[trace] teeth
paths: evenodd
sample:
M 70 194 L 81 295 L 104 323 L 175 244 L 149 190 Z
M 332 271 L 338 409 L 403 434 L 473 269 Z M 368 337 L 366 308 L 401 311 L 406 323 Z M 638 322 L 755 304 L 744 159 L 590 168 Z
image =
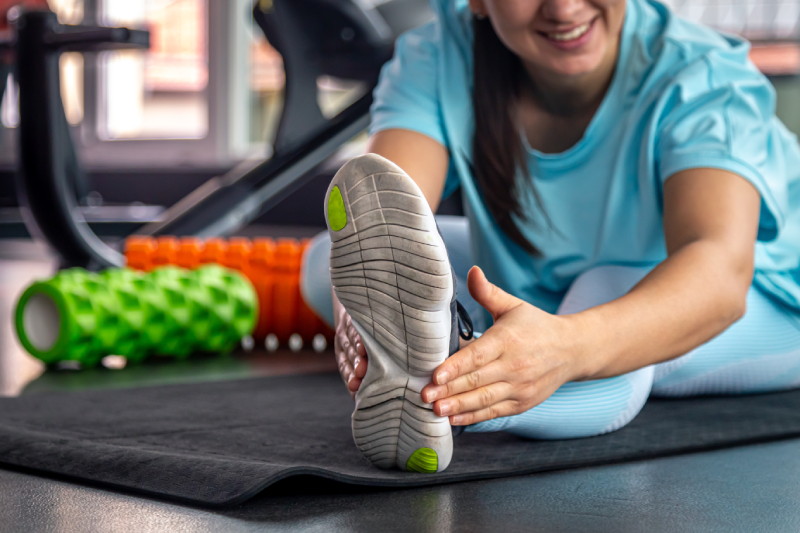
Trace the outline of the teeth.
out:
M 568 32 L 560 33 L 548 33 L 548 37 L 554 40 L 561 41 L 567 41 L 576 39 L 580 37 L 587 32 L 591 24 L 592 23 L 586 23 L 586 24 L 579 26 Z

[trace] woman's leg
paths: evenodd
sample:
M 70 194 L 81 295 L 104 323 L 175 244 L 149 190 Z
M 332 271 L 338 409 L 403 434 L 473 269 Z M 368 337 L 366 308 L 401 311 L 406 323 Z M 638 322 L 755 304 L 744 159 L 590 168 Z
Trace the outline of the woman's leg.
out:
M 304 258 L 301 270 L 300 281 L 301 292 L 306 303 L 332 328 L 334 323 L 329 265 L 331 242 L 327 231 L 323 231 L 313 239 Z M 437 216 L 436 221 L 449 256 L 449 260 L 457 278 L 458 299 L 469 313 L 474 323 L 476 331 L 484 330 L 481 308 L 468 293 L 466 282 L 467 273 L 474 263 L 469 242 L 469 226 L 466 217 L 444 216 Z
M 327 231 L 323 231 L 312 240 L 303 258 L 300 276 L 300 291 L 305 302 L 329 327 L 334 328 L 334 320 L 332 304 L 332 290 L 329 267 L 331 242 Z
M 631 421 L 640 411 L 649 395 L 653 377 L 653 367 L 647 367 L 618 377 L 591 381 L 566 383 L 544 402 L 522 414 L 483 422 L 467 427 L 466 432 L 507 431 L 526 438 L 547 439 L 577 438 L 598 435 L 619 429 Z M 625 294 L 649 272 L 651 268 L 612 266 L 602 266 L 588 271 L 577 278 L 567 293 L 557 314 L 571 314 L 608 302 Z
M 673 397 L 708 394 L 735 394 L 765 392 L 800 387 L 800 331 L 795 312 L 767 296 L 759 288 L 751 287 L 747 297 L 747 311 L 743 317 L 714 339 L 679 358 L 656 366 L 652 395 Z

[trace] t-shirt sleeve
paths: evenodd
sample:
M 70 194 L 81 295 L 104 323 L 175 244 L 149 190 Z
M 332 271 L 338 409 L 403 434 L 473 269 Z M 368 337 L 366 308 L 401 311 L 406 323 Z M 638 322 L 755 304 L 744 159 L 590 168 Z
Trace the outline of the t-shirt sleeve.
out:
M 447 147 L 441 116 L 437 87 L 438 36 L 439 32 L 438 21 L 434 21 L 407 32 L 397 39 L 393 58 L 382 69 L 379 81 L 374 93 L 374 100 L 371 110 L 370 134 L 389 129 L 406 129 L 425 135 Z
M 737 174 L 752 183 L 761 195 L 762 201 L 758 239 L 764 241 L 773 240 L 782 226 L 788 211 L 788 195 L 786 157 L 782 151 L 785 144 L 779 137 L 788 133 L 774 116 L 775 104 L 775 92 L 770 83 L 747 59 L 747 47 L 742 46 L 735 50 L 712 51 L 687 67 L 677 76 L 662 96 L 662 116 L 659 122 L 656 166 L 662 183 L 678 172 L 692 168 L 717 168 Z

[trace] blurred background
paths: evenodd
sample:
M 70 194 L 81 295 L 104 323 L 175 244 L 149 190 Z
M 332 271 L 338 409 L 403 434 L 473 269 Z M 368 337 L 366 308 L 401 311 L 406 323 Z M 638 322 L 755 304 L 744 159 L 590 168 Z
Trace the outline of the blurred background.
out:
M 246 155 L 268 155 L 280 111 L 285 80 L 282 59 L 251 19 L 251 1 L 165 0 L 48 0 L 62 24 L 95 24 L 149 29 L 151 44 L 149 51 L 119 51 L 94 54 L 64 53 L 60 61 L 61 89 L 66 115 L 81 141 L 82 158 L 87 166 L 151 166 L 155 163 L 178 167 L 191 166 L 225 165 Z M 326 116 L 332 116 L 353 100 L 359 86 L 327 77 L 319 80 L 320 104 Z M 17 97 L 12 74 L 10 88 L 2 103 L 2 126 L 13 130 L 18 124 Z M 157 146 L 156 155 L 144 161 L 135 155 L 143 145 L 150 151 Z M 14 150 L 8 144 L 2 149 L 3 161 L 13 161 Z
M 171 205 L 211 177 L 220 174 L 247 158 L 267 158 L 272 152 L 272 144 L 282 107 L 285 79 L 282 59 L 253 20 L 251 0 L 51 0 L 47 2 L 62 24 L 94 24 L 149 29 L 151 49 L 92 53 L 64 52 L 60 59 L 61 96 L 82 166 L 87 170 L 94 188 L 87 200 L 90 206 L 136 203 L 152 207 L 138 210 L 145 220 L 158 215 L 159 207 Z M 0 217 L 0 238 L 23 236 L 24 231 L 12 209 L 17 204 L 13 180 L 9 175 L 17 166 L 18 89 L 12 73 L 0 107 Z M 324 76 L 318 79 L 318 101 L 324 116 L 331 117 L 364 93 L 361 84 Z M 304 225 L 309 222 L 286 217 L 294 209 L 282 208 L 268 221 Z M 325 227 L 320 214 L 311 224 L 316 227 Z
M 253 0 L 47 0 L 59 23 L 143 28 L 150 31 L 150 49 L 63 53 L 59 59 L 60 91 L 65 113 L 80 162 L 87 175 L 91 190 L 80 199 L 82 210 L 98 235 L 111 241 L 127 236 L 146 223 L 157 223 L 167 209 L 212 178 L 225 174 L 244 161 L 270 158 L 283 105 L 286 82 L 283 59 L 253 20 Z M 16 174 L 18 169 L 19 88 L 11 73 L 0 107 L 0 395 L 17 394 L 43 371 L 43 366 L 23 352 L 11 327 L 14 301 L 30 280 L 52 274 L 58 266 L 50 249 L 32 240 L 18 203 Z M 753 41 L 752 60 L 771 80 L 778 93 L 777 114 L 793 133 L 800 133 L 800 0 L 670 0 L 666 3 L 680 16 Z M 308 209 L 307 205 L 320 206 L 331 174 L 328 167 L 239 231 L 237 235 L 309 238 L 325 228 L 322 209 Z M 368 91 L 366 84 L 325 75 L 317 77 L 317 102 L 323 116 L 330 120 Z M 341 158 L 360 152 L 366 138 L 363 133 L 342 148 Z M 458 197 L 441 209 L 457 215 L 461 207 Z M 420 9 L 419 21 L 431 16 L 423 2 L 403 9 Z M 167 371 L 169 379 L 192 372 L 183 367 Z M 367 8 L 382 5 L 388 0 L 359 0 Z M 218 375 L 228 367 L 209 364 Z
M 151 49 L 94 53 L 65 52 L 60 59 L 61 93 L 67 118 L 73 131 L 82 164 L 90 172 L 95 189 L 88 202 L 137 202 L 150 206 L 169 206 L 206 179 L 248 157 L 269 157 L 282 104 L 285 79 L 282 59 L 252 20 L 250 0 L 49 0 L 49 5 L 63 24 L 94 24 L 148 28 L 151 35 Z M 681 16 L 723 31 L 745 36 L 754 43 L 752 58 L 773 81 L 778 91 L 778 115 L 794 133 L 800 130 L 800 87 L 797 77 L 800 67 L 800 0 L 670 0 L 666 3 Z M 7 177 L 16 165 L 15 129 L 19 122 L 18 93 L 12 74 L 0 108 L 0 209 L 16 205 L 12 180 Z M 318 101 L 325 117 L 332 116 L 364 92 L 358 84 L 325 76 L 318 79 Z M 292 209 L 280 209 L 273 220 L 296 223 L 283 217 Z M 160 186 L 148 186 L 151 182 L 141 172 L 154 177 Z M 0 217 L 8 223 L 14 216 L 6 210 Z
M 67 118 L 72 128 L 82 164 L 90 172 L 94 188 L 89 203 L 137 202 L 149 206 L 169 206 L 204 181 L 248 157 L 269 157 L 281 107 L 285 80 L 282 59 L 252 20 L 250 0 L 49 0 L 49 5 L 63 24 L 96 24 L 148 28 L 151 33 L 151 50 L 63 54 L 60 59 L 61 93 Z M 753 60 L 773 81 L 779 94 L 778 114 L 792 131 L 800 132 L 800 83 L 796 83 L 800 65 L 800 0 L 670 0 L 666 3 L 681 16 L 724 31 L 742 35 L 754 42 Z M 0 210 L 16 206 L 13 180 L 8 177 L 16 165 L 15 129 L 19 122 L 18 93 L 12 74 L 0 110 Z M 360 95 L 360 85 L 325 76 L 318 80 L 320 106 L 325 116 L 332 116 Z M 22 230 L 12 211 L 3 210 L 0 219 L 14 227 L 0 227 L 0 236 L 17 236 Z M 295 210 L 280 208 L 271 221 L 304 222 L 283 218 Z

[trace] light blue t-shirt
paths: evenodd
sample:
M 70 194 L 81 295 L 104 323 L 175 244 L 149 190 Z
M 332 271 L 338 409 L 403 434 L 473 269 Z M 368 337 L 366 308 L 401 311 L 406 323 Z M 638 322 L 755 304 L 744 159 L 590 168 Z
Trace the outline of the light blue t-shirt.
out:
M 372 110 L 371 133 L 395 127 L 420 132 L 448 148 L 451 158 L 445 196 L 461 186 L 475 259 L 490 279 L 504 290 L 553 313 L 576 276 L 601 264 L 652 265 L 667 258 L 663 229 L 662 185 L 667 178 L 687 168 L 709 167 L 727 170 L 746 178 L 759 190 L 762 200 L 758 241 L 755 248 L 756 285 L 800 312 L 800 144 L 775 116 L 775 93 L 773 87 L 748 59 L 749 43 L 678 18 L 663 5 L 651 0 L 628 0 L 617 67 L 610 88 L 581 140 L 565 152 L 550 155 L 528 148 L 531 175 L 552 224 L 546 222 L 529 193 L 521 201 L 533 218 L 521 231 L 542 254 L 532 258 L 502 232 L 487 209 L 469 170 L 474 119 L 471 107 L 472 51 L 471 16 L 463 0 L 432 0 L 437 14 L 435 21 L 407 33 L 398 40 L 394 57 L 383 69 Z

